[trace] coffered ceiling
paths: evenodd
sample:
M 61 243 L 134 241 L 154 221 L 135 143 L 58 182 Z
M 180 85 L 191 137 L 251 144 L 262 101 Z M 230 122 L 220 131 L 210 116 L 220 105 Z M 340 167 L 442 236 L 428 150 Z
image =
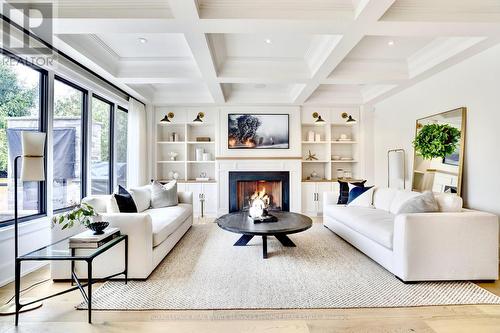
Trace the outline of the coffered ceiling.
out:
M 376 102 L 500 42 L 500 1 L 495 0 L 204 0 L 92 1 L 60 0 L 55 4 L 55 46 L 72 55 L 135 96 L 159 105 L 180 104 L 230 104 L 353 105 Z

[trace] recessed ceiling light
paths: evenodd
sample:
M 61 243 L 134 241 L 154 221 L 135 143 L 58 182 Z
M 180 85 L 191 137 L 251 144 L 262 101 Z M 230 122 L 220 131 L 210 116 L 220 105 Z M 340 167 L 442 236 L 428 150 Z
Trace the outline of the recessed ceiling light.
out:
M 145 38 L 141 38 L 143 37 L 139 38 L 138 37 L 139 42 L 143 44 L 145 44 L 149 41 Z
M 268 38 L 266 40 L 265 38 L 265 43 L 268 44 L 272 44 L 272 40 Z
M 392 46 L 396 43 L 392 40 L 389 40 L 387 44 L 389 45 L 387 46 Z

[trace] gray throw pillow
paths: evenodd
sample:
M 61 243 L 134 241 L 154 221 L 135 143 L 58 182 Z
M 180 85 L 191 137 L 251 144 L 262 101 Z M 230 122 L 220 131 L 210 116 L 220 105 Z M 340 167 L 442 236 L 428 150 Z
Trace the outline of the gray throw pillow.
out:
M 439 208 L 436 200 L 433 193 L 431 191 L 427 191 L 422 194 L 412 198 L 403 203 L 397 213 L 398 214 L 421 213 L 434 212 L 438 212 Z
M 151 204 L 152 208 L 159 208 L 173 206 L 179 205 L 178 204 L 177 181 L 173 180 L 164 185 L 157 181 L 153 181 L 151 189 Z

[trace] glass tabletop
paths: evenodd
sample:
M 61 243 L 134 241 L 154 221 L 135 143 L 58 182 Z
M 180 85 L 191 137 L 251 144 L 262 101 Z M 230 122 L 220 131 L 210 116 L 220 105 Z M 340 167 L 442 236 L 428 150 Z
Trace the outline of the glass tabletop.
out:
M 41 248 L 18 257 L 21 260 L 85 260 L 90 259 L 109 249 L 126 238 L 126 235 L 120 235 L 97 248 L 77 248 L 74 255 L 69 245 L 69 237 L 48 245 Z

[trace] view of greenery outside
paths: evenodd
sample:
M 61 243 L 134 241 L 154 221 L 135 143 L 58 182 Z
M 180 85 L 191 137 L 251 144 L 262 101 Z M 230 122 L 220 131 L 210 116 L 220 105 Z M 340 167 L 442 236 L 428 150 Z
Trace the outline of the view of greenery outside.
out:
M 58 209 L 70 207 L 80 202 L 81 194 L 81 159 L 82 155 L 81 138 L 84 93 L 56 79 L 54 82 L 54 119 L 53 123 L 54 133 L 54 159 L 60 159 L 58 164 L 52 163 L 53 171 L 53 208 Z M 67 151 L 68 145 L 73 149 L 74 155 Z
M 19 127 L 26 128 L 38 129 L 39 123 L 39 93 L 41 74 L 37 71 L 29 67 L 16 62 L 16 61 L 0 54 L 0 221 L 8 220 L 13 218 L 13 175 L 9 174 L 9 155 L 7 131 L 11 121 L 16 121 Z M 26 182 L 20 184 L 19 193 L 23 192 L 24 195 L 19 195 L 20 216 L 36 214 L 38 211 L 38 188 L 36 182 Z
M 107 194 L 109 191 L 110 176 L 109 171 L 110 153 L 109 148 L 110 140 L 110 123 L 111 105 L 93 96 L 92 101 L 92 111 L 91 111 L 92 127 L 91 167 L 91 194 Z
M 116 114 L 115 125 L 115 139 L 116 155 L 115 159 L 117 164 L 117 184 L 126 187 L 127 177 L 126 171 L 127 159 L 127 142 L 128 120 L 128 112 L 118 109 Z

